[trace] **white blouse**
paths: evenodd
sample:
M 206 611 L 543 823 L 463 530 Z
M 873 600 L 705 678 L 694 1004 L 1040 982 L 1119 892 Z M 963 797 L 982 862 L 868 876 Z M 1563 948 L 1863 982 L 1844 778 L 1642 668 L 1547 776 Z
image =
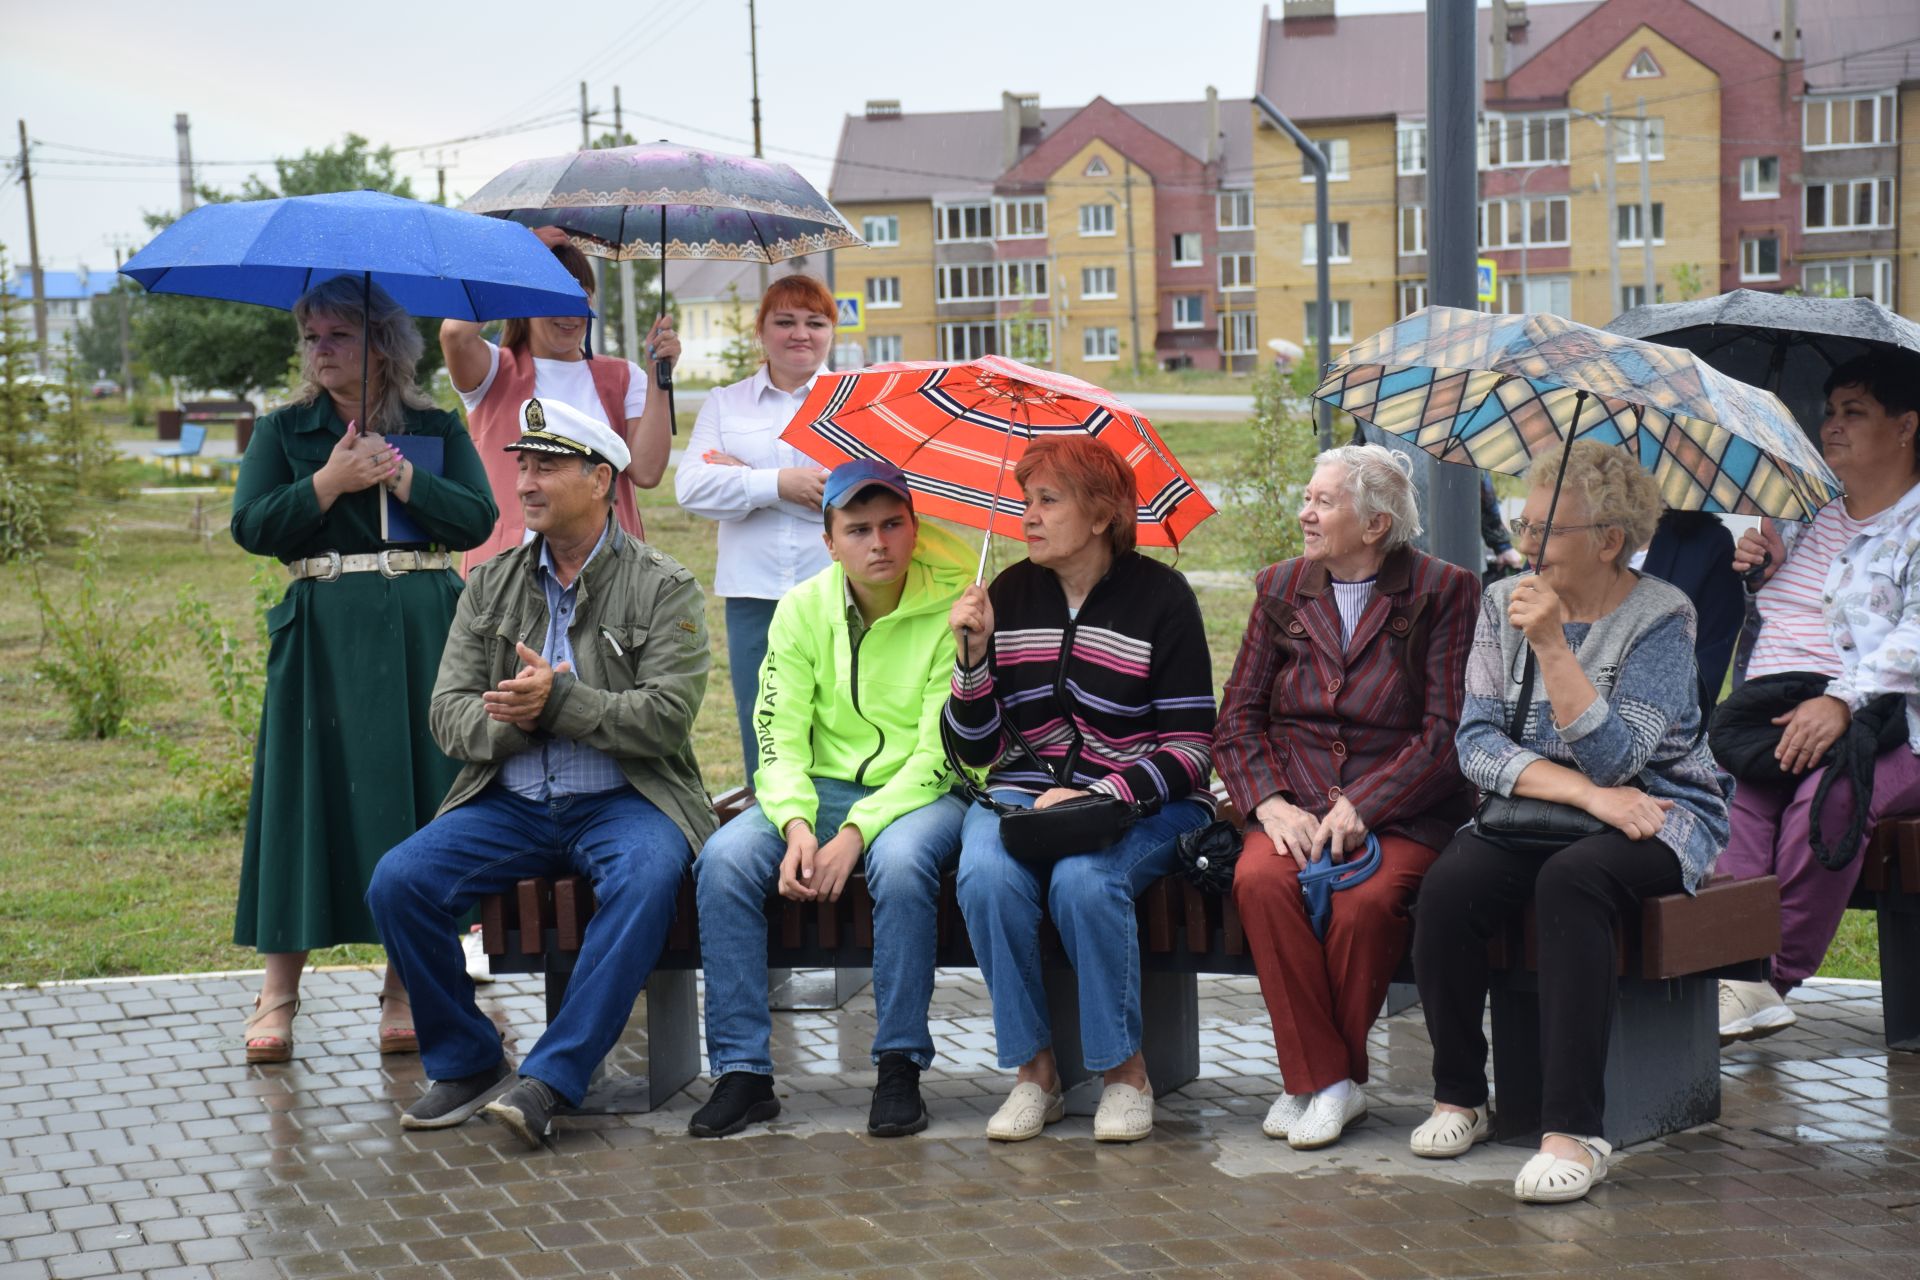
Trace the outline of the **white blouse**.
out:
M 676 471 L 675 495 L 682 508 L 719 523 L 714 590 L 718 596 L 775 600 L 831 563 L 824 545 L 821 511 L 778 498 L 778 470 L 790 467 L 815 467 L 820 464 L 778 438 L 803 404 L 818 375 L 790 394 L 773 386 L 764 365 L 749 378 L 708 393 Z M 710 450 L 728 454 L 746 463 L 746 467 L 704 461 Z

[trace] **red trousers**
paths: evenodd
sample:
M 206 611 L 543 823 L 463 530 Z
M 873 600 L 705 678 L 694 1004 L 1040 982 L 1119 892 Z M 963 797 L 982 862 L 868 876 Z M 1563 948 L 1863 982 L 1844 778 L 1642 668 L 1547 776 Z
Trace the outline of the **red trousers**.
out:
M 1285 1090 L 1292 1095 L 1314 1092 L 1347 1079 L 1362 1084 L 1368 1079 L 1367 1035 L 1383 1003 L 1392 976 L 1409 946 L 1412 925 L 1408 907 L 1438 851 L 1398 836 L 1380 836 L 1381 867 L 1363 883 L 1334 893 L 1325 940 L 1316 937 L 1307 916 L 1292 856 L 1277 851 L 1268 836 L 1256 826 L 1249 829 L 1234 874 L 1233 891 L 1271 1019 Z

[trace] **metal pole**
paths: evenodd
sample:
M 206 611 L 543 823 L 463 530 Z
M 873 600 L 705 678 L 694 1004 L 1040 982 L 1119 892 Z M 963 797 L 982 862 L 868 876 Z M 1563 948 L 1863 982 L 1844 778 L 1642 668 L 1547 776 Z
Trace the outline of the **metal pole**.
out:
M 763 158 L 761 123 L 761 107 L 758 89 L 757 58 L 757 22 L 755 0 L 748 0 L 750 31 L 750 65 L 753 154 L 755 158 Z M 758 268 L 759 295 L 764 299 L 769 285 L 769 265 L 763 261 Z M 831 263 L 831 251 L 829 251 L 829 263 Z
M 1129 302 L 1133 373 L 1137 380 L 1141 374 L 1141 353 L 1140 322 L 1132 194 L 1133 186 L 1130 160 L 1123 159 L 1123 199 L 1127 245 L 1126 249 L 1129 281 Z
M 1428 169 L 1429 293 L 1431 303 L 1471 310 L 1477 306 L 1476 267 L 1477 250 L 1476 209 L 1477 196 L 1475 0 L 1429 0 L 1427 11 L 1429 165 Z M 1478 574 L 1485 562 L 1478 521 L 1479 477 L 1471 467 L 1440 463 L 1421 453 L 1415 459 L 1427 459 L 1416 471 L 1424 491 L 1428 551 Z
M 187 113 L 177 113 L 175 120 L 179 174 L 180 202 L 180 212 L 183 217 L 195 207 L 196 201 L 193 183 L 189 117 Z
M 1650 304 L 1655 302 L 1655 277 L 1650 170 L 1650 133 L 1645 100 L 1642 96 L 1637 100 L 1639 137 L 1638 142 L 1640 182 L 1640 228 L 1643 250 L 1643 302 Z
M 1604 118 L 1602 122 L 1605 140 L 1604 146 L 1607 234 L 1610 297 L 1608 303 L 1608 313 L 1615 314 L 1622 309 L 1621 287 L 1622 283 L 1618 230 L 1618 214 L 1616 168 L 1616 138 L 1612 112 L 1612 101 L 1609 93 L 1603 99 Z
M 1264 115 L 1292 139 L 1315 176 L 1316 246 L 1316 292 L 1314 357 L 1323 371 L 1329 361 L 1327 336 L 1331 333 L 1330 266 L 1329 161 L 1324 151 L 1262 94 L 1255 92 L 1254 102 Z M 1332 408 L 1324 402 L 1315 402 L 1318 439 L 1322 450 L 1332 448 Z
M 20 147 L 20 175 L 25 201 L 28 233 L 29 263 L 29 277 L 32 289 L 32 308 L 36 347 L 36 366 L 43 375 L 48 371 L 48 318 L 45 281 L 38 250 L 36 217 L 33 197 L 28 136 L 24 118 L 18 121 Z M 0 287 L 5 287 L 5 282 L 0 280 Z

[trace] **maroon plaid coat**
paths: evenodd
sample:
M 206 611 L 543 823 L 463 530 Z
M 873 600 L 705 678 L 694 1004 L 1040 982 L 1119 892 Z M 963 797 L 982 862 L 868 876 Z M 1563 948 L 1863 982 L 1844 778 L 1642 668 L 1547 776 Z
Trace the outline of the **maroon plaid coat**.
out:
M 1239 811 L 1250 818 L 1255 805 L 1277 792 L 1318 817 L 1343 793 L 1370 829 L 1439 849 L 1471 814 L 1474 795 L 1458 769 L 1454 737 L 1462 711 L 1464 672 L 1478 614 L 1480 586 L 1471 573 L 1409 547 L 1389 553 L 1376 579 L 1376 589 L 1347 647 L 1341 643 L 1341 621 L 1326 568 L 1301 557 L 1270 566 L 1257 579 L 1258 594 L 1222 703 L 1214 740 L 1214 764 Z

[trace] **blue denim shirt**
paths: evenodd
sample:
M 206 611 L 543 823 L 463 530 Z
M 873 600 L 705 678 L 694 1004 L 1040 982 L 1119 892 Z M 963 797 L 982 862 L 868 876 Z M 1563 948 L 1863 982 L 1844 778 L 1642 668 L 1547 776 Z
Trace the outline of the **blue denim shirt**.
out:
M 600 751 L 565 738 L 546 738 L 504 762 L 499 777 L 501 784 L 528 800 L 544 801 L 556 796 L 599 793 L 627 786 L 627 780 L 612 757 Z M 560 586 L 548 546 L 542 545 L 538 569 L 549 612 L 549 625 L 541 656 L 553 667 L 564 661 L 574 663 L 569 629 L 575 614 L 578 584 L 586 566 L 570 586 Z M 605 531 L 587 560 L 587 564 L 607 546 L 609 534 Z

